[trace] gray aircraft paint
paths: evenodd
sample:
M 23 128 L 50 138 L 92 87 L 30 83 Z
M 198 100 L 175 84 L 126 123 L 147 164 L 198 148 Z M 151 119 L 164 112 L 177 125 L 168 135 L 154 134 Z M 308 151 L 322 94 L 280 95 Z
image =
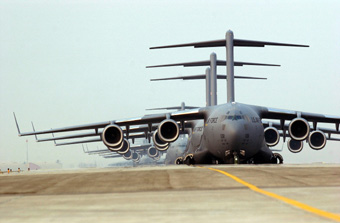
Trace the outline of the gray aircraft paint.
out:
M 235 101 L 235 97 L 234 80 L 234 51 L 233 53 L 234 48 L 233 43 L 234 37 L 233 32 L 229 30 L 226 34 L 226 43 L 227 67 L 226 65 L 227 73 L 227 101 L 228 103 L 233 102 Z
M 215 53 L 211 53 L 210 56 L 210 85 L 211 83 L 210 92 L 210 96 L 211 104 L 212 106 L 217 105 L 217 60 L 216 55 Z
M 196 134 L 196 139 L 193 134 L 189 141 L 186 153 L 194 153 L 206 151 L 207 152 L 226 163 L 234 162 L 227 159 L 229 155 L 235 155 L 243 160 L 247 160 L 254 157 L 257 154 L 261 154 L 265 162 L 271 162 L 273 155 L 271 150 L 266 145 L 264 137 L 264 130 L 259 113 L 250 106 L 240 104 L 235 102 L 234 75 L 234 56 L 233 47 L 234 39 L 233 32 L 229 30 L 226 34 L 226 52 L 227 58 L 226 62 L 227 76 L 227 104 L 205 108 L 204 115 L 204 126 L 202 130 L 202 134 Z M 213 63 L 214 58 L 216 62 L 216 55 L 211 54 L 211 59 L 212 63 L 210 68 L 215 67 Z M 211 90 L 216 92 L 216 87 L 215 89 L 211 83 Z M 214 82 L 217 78 L 212 76 L 211 82 Z M 203 160 L 197 161 L 195 162 L 204 162 Z M 212 104 L 215 102 L 212 98 Z M 213 73 L 211 69 L 211 74 Z
M 117 120 L 107 122 L 97 123 L 79 126 L 75 126 L 36 132 L 22 133 L 18 130 L 21 136 L 80 130 L 89 129 L 107 128 L 114 124 L 114 126 L 131 126 L 143 124 L 159 123 L 167 119 L 172 119 L 176 121 L 204 120 L 204 129 L 199 148 L 194 153 L 193 160 L 197 163 L 211 163 L 213 160 L 228 163 L 235 161 L 235 157 L 239 157 L 242 162 L 248 162 L 251 158 L 257 163 L 268 163 L 273 162 L 273 154 L 266 145 L 264 138 L 262 119 L 272 119 L 280 120 L 283 125 L 286 120 L 292 120 L 298 118 L 303 118 L 311 122 L 318 122 L 335 123 L 337 131 L 340 121 L 340 117 L 286 110 L 284 109 L 275 109 L 264 107 L 251 105 L 247 105 L 235 102 L 233 67 L 237 62 L 233 61 L 233 46 L 249 46 L 262 47 L 266 45 L 289 46 L 299 46 L 306 47 L 305 45 L 287 44 L 245 40 L 233 39 L 232 32 L 228 30 L 226 39 L 222 40 L 185 44 L 153 48 L 164 48 L 182 46 L 208 47 L 215 46 L 226 46 L 227 54 L 228 103 L 216 106 L 205 107 L 197 109 L 168 113 L 148 115 L 141 117 Z M 252 63 L 242 63 L 246 65 Z M 234 160 L 230 157 L 234 156 Z
M 188 137 L 185 135 L 181 135 L 175 142 L 170 144 L 169 148 L 166 152 L 166 156 L 164 162 L 166 165 L 175 164 L 175 162 L 178 157 L 182 157 L 186 149 L 186 148 L 188 141 Z
M 210 72 L 210 68 L 206 68 L 206 73 L 205 77 L 206 75 L 205 81 L 206 79 L 206 106 L 211 106 L 210 91 L 211 88 L 210 83 L 211 82 L 210 79 L 211 77 Z

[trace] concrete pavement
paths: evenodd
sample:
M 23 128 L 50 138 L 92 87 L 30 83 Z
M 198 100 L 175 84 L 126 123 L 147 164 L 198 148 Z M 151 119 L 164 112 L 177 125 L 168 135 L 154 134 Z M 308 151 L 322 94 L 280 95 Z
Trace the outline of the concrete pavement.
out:
M 154 167 L 119 168 L 75 170 L 69 171 L 35 171 L 20 173 L 0 175 L 0 222 L 147 222 L 172 222 L 177 221 L 198 222 L 334 222 L 334 221 L 297 208 L 278 200 L 256 193 L 243 185 L 224 175 L 210 170 L 196 167 L 180 166 L 160 166 Z M 216 165 L 211 167 L 225 171 L 249 183 L 267 191 L 298 201 L 328 212 L 340 214 L 340 165 L 316 164 L 318 165 Z

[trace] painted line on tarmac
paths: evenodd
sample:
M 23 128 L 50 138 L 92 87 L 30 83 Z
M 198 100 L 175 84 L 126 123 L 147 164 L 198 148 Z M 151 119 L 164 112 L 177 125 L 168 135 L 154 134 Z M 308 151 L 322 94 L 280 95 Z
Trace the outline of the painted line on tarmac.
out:
M 241 184 L 256 192 L 270 197 L 284 202 L 289 204 L 293 206 L 312 213 L 325 218 L 334 220 L 340 222 L 340 215 L 339 215 L 321 210 L 302 203 L 295 200 L 284 197 L 268 191 L 266 191 L 255 186 L 231 174 L 224 171 L 218 169 L 205 167 L 201 166 L 197 166 L 197 167 L 212 170 L 218 172 L 227 176 L 231 178 Z

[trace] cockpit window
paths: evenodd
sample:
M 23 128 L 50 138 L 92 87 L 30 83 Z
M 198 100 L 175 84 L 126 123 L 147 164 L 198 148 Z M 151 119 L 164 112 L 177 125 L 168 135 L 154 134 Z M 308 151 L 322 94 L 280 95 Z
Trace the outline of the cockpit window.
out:
M 244 116 L 242 115 L 229 115 L 231 116 L 227 116 L 226 119 L 231 120 L 239 120 L 244 119 Z

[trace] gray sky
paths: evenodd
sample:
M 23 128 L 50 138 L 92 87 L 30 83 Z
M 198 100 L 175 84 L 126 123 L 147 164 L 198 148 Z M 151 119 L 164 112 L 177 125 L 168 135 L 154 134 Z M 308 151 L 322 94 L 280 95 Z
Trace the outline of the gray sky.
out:
M 123 1 L 6 1 L 0 0 L 0 162 L 22 162 L 26 160 L 26 138 L 29 146 L 29 160 L 35 162 L 53 162 L 59 159 L 66 164 L 82 162 L 108 162 L 83 153 L 80 145 L 56 147 L 50 142 L 36 144 L 34 137 L 18 138 L 12 112 L 15 111 L 22 131 L 31 131 L 30 121 L 34 122 L 38 130 L 139 116 L 146 113 L 145 108 L 179 105 L 184 100 L 188 105 L 205 106 L 204 81 L 191 81 L 149 82 L 150 78 L 198 74 L 204 74 L 205 68 L 186 68 L 178 67 L 146 69 L 145 66 L 167 63 L 185 62 L 208 59 L 211 52 L 216 52 L 218 59 L 225 59 L 225 48 L 198 49 L 188 48 L 149 50 L 150 46 L 222 39 L 228 29 L 234 30 L 234 38 L 304 44 L 308 44 L 311 48 L 268 47 L 262 48 L 235 48 L 235 61 L 259 62 L 281 64 L 281 67 L 236 67 L 234 74 L 267 77 L 267 81 L 236 80 L 236 102 L 340 116 L 339 90 L 340 84 L 340 43 L 340 1 L 260 1 Z M 285 144 L 282 153 L 287 163 L 340 162 L 340 142 L 329 142 L 323 151 L 314 151 L 306 145 L 300 154 L 290 154 Z M 218 104 L 226 101 L 226 82 L 221 80 L 218 84 Z M 104 148 L 103 143 L 89 144 L 89 149 Z M 225 67 L 218 67 L 218 73 L 225 73 Z

